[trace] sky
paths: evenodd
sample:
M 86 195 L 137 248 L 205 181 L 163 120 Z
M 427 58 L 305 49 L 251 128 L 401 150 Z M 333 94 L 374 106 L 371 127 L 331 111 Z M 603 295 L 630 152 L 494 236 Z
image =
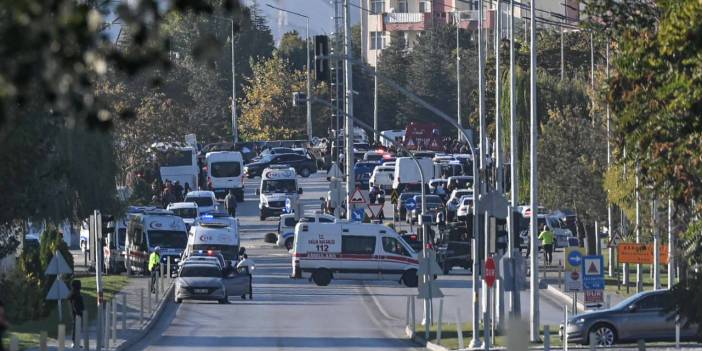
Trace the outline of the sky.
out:
M 310 35 L 329 34 L 333 31 L 332 19 L 333 11 L 332 5 L 329 0 L 240 0 L 243 5 L 249 6 L 256 2 L 264 18 L 265 16 L 275 38 L 276 46 L 284 33 L 295 30 L 304 35 L 306 22 L 304 18 L 282 12 L 267 6 L 269 4 L 303 14 L 310 16 Z M 360 21 L 360 8 L 351 6 L 352 26 Z M 111 26 L 107 30 L 111 38 L 115 38 L 119 32 L 120 27 L 118 22 Z M 115 17 L 112 12 L 106 16 L 106 21 L 112 21 Z M 351 0 L 351 3 L 358 6 L 362 0 Z

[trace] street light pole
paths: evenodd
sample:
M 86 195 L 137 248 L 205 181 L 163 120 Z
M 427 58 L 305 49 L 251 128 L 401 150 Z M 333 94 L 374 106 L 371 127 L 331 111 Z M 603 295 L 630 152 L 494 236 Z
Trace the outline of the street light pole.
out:
M 531 299 L 530 318 L 531 322 L 530 329 L 530 340 L 533 342 L 538 342 L 540 338 L 539 323 L 539 307 L 538 256 L 537 231 L 538 211 L 538 204 L 537 197 L 538 193 L 537 170 L 537 144 L 538 134 L 536 97 L 537 91 L 536 84 L 537 74 L 536 69 L 537 65 L 536 56 L 536 23 L 535 18 L 536 0 L 531 0 L 530 13 L 530 100 L 530 122 L 531 126 L 530 145 L 530 205 L 531 209 L 530 232 L 531 257 L 530 278 L 530 301 Z
M 306 22 L 306 34 L 305 38 L 307 55 L 306 56 L 306 93 L 307 97 L 306 108 L 306 129 L 308 143 L 312 141 L 312 124 L 311 101 L 312 93 L 311 95 L 310 58 L 310 51 L 309 28 L 309 16 L 296 12 L 277 7 L 270 4 L 267 4 L 268 7 L 304 18 L 305 18 Z
M 460 68 L 460 36 L 459 38 L 460 30 L 460 21 L 461 11 L 455 11 L 456 21 L 456 69 L 457 91 L 457 122 L 459 126 L 462 126 L 461 117 L 461 91 Z M 462 134 L 460 130 L 458 132 L 458 140 L 461 140 Z
M 349 4 L 350 0 L 344 0 L 344 51 L 345 57 L 344 61 L 345 101 L 344 107 L 345 119 L 345 152 L 346 170 L 347 214 L 347 219 L 352 221 L 352 205 L 350 201 L 353 193 L 355 182 L 353 167 L 354 156 L 353 151 L 354 120 L 348 116 L 353 116 L 353 98 L 352 75 L 352 61 L 350 13 Z
M 497 0 L 496 8 L 495 33 L 495 124 L 496 128 L 495 135 L 495 146 L 496 179 L 495 188 L 497 192 L 502 193 L 503 191 L 503 178 L 502 174 L 503 170 L 502 145 L 502 132 L 501 103 L 501 81 L 500 58 L 501 26 L 501 4 L 502 0 Z
M 515 38 L 514 27 L 514 0 L 510 0 L 510 18 L 509 22 L 510 58 L 510 205 L 508 229 L 508 257 L 513 258 L 513 251 L 516 247 L 517 229 L 515 226 L 514 210 L 518 204 L 519 197 L 517 164 L 518 160 L 517 153 L 517 141 L 516 143 L 517 134 L 515 85 L 516 75 L 515 66 L 514 43 Z M 519 289 L 514 289 L 517 290 L 510 293 L 511 301 L 511 312 L 514 317 L 521 316 L 520 295 Z
M 234 20 L 231 20 L 231 55 L 232 83 L 232 104 L 231 108 L 232 110 L 231 114 L 232 134 L 232 138 L 234 143 L 238 143 L 237 103 L 236 102 L 236 74 L 235 57 L 235 53 Z

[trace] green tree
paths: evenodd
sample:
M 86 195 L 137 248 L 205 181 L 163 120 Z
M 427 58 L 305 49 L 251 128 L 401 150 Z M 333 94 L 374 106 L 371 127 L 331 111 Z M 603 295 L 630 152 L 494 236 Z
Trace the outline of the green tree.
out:
M 392 32 L 389 45 L 382 52 L 378 59 L 378 63 L 377 68 L 379 73 L 388 78 L 403 86 L 407 86 L 408 80 L 406 74 L 410 61 L 405 48 L 406 44 L 403 36 Z M 381 81 L 378 85 L 379 104 L 378 108 L 380 120 L 380 125 L 382 129 L 390 128 L 395 129 L 400 128 L 404 128 L 408 120 L 399 110 L 402 101 L 404 101 L 403 95 L 398 92 L 394 89 Z
M 252 76 L 246 78 L 245 96 L 240 99 L 241 113 L 240 121 L 242 138 L 246 140 L 271 140 L 306 139 L 306 112 L 303 106 L 296 108 L 292 106 L 292 93 L 305 91 L 306 85 L 306 77 L 304 71 L 292 70 L 288 61 L 275 54 L 271 58 L 260 60 L 252 65 L 253 71 Z M 325 118 L 328 113 L 325 108 L 314 107 L 313 112 L 313 134 L 319 135 L 326 129 Z M 313 94 L 321 97 L 324 87 L 315 87 Z
M 276 51 L 283 58 L 284 58 L 290 62 L 293 69 L 298 70 L 304 70 L 307 64 L 306 44 L 297 31 L 292 31 L 283 34 L 281 38 L 280 43 Z

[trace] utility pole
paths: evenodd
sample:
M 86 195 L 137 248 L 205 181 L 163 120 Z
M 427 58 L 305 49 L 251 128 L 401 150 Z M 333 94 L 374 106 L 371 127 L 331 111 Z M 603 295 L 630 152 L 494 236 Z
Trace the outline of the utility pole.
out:
M 236 91 L 236 83 L 235 48 L 235 36 L 234 21 L 232 18 L 231 35 L 231 55 L 232 83 L 232 103 L 231 110 L 232 138 L 234 143 L 238 143 L 238 131 L 237 114 Z
M 537 92 L 536 87 L 537 72 L 536 71 L 537 64 L 536 59 L 536 24 L 535 17 L 536 0 L 531 0 L 530 13 L 530 108 L 530 122 L 531 126 L 530 145 L 530 205 L 531 209 L 530 232 L 531 257 L 530 280 L 530 298 L 531 302 L 530 319 L 531 342 L 537 342 L 540 340 L 539 319 L 539 297 L 538 266 L 537 221 L 538 221 L 538 204 L 537 197 L 538 191 L 537 174 L 537 144 L 538 134 L 536 96 Z
M 351 221 L 353 208 L 350 201 L 354 190 L 355 180 L 353 169 L 354 156 L 353 151 L 353 144 L 354 126 L 353 119 L 348 116 L 353 116 L 353 99 L 352 76 L 352 61 L 350 13 L 349 4 L 350 0 L 344 0 L 344 73 L 345 77 L 344 81 L 345 95 L 344 111 L 345 115 L 345 146 L 346 176 L 347 219 Z
M 478 38 L 477 42 L 478 46 L 479 100 L 479 127 L 480 143 L 479 152 L 475 154 L 479 159 L 480 169 L 479 174 L 485 174 L 485 153 L 487 141 L 485 126 L 484 84 L 484 68 L 483 47 L 484 43 L 483 36 L 483 0 L 479 0 L 478 11 L 479 11 L 478 30 Z M 478 275 L 480 266 L 477 243 L 479 243 L 477 236 L 473 241 L 474 253 L 472 279 L 473 285 L 473 317 L 472 321 L 474 328 L 473 335 L 470 344 L 470 348 L 476 348 L 481 346 L 481 342 L 478 331 L 480 323 L 480 303 L 479 286 L 482 282 Z M 477 226 L 480 216 L 480 212 L 478 208 L 478 196 L 474 196 L 474 226 Z M 479 182 L 480 194 L 485 194 L 485 181 Z M 482 235 L 480 228 L 477 235 Z M 484 294 L 487 289 L 483 289 Z M 473 159 L 474 164 L 477 161 Z M 486 324 L 485 328 L 489 328 Z
M 499 193 L 503 193 L 503 175 L 502 140 L 501 92 L 501 81 L 500 58 L 501 26 L 501 4 L 502 0 L 496 0 L 495 41 L 495 123 L 496 127 L 495 138 L 495 155 L 496 171 L 495 188 Z
M 673 237 L 672 216 L 672 201 L 669 197 L 668 202 L 668 273 L 668 283 L 667 285 L 668 289 L 672 289 L 672 288 L 675 283 L 675 269 L 676 261 L 674 255 L 675 250 L 674 249 L 676 242 L 674 235 Z
M 658 202 L 656 197 L 652 201 L 652 220 L 653 242 L 653 290 L 659 290 L 661 286 L 660 281 L 660 233 L 658 229 Z
M 508 257 L 513 258 L 513 251 L 516 246 L 516 240 L 518 236 L 518 230 L 515 226 L 515 210 L 518 205 L 519 198 L 517 165 L 518 161 L 517 152 L 517 134 L 515 84 L 516 77 L 514 47 L 515 34 L 514 29 L 514 0 L 510 0 L 509 38 L 510 42 L 510 121 L 510 206 L 508 217 L 508 245 L 509 249 L 507 253 Z M 520 292 L 519 288 L 514 290 L 517 290 L 510 293 L 511 307 L 511 313 L 516 319 L 521 315 Z
M 309 22 L 309 16 L 303 16 L 306 20 L 306 39 L 305 37 L 306 45 L 307 56 L 306 75 L 306 97 L 307 95 L 306 104 L 306 122 L 308 142 L 312 143 L 311 142 L 313 137 L 312 126 L 311 97 L 312 99 L 311 86 L 311 72 L 310 49 Z
M 607 168 L 609 169 L 611 165 L 611 144 L 610 121 L 610 107 L 608 101 L 606 104 L 606 123 L 607 145 Z M 614 233 L 612 226 L 612 207 L 611 202 L 607 201 L 607 212 L 608 228 L 608 232 L 611 238 Z M 609 253 L 608 272 L 609 276 L 612 277 L 614 273 L 614 250 L 612 246 L 608 248 Z M 610 46 L 608 40 L 606 47 L 606 64 L 605 68 L 606 72 L 606 78 L 609 79 L 610 77 L 609 62 L 609 54 Z
M 640 229 L 641 224 L 640 219 L 640 198 L 639 169 L 637 164 L 635 179 L 635 206 L 636 212 L 635 216 L 636 226 L 636 242 L 637 244 L 641 242 Z M 637 294 L 643 290 L 642 273 L 642 269 L 641 264 L 636 264 L 636 281 L 637 285 L 636 288 Z
M 458 125 L 462 128 L 461 107 L 461 91 L 460 68 L 460 36 L 459 38 L 460 29 L 461 11 L 455 11 L 456 21 L 456 69 L 457 91 L 457 121 Z M 458 132 L 458 139 L 456 140 L 461 140 L 462 134 L 460 130 Z
M 380 141 L 379 127 L 378 112 L 378 81 L 377 76 L 374 76 L 374 85 L 373 122 L 373 127 L 375 131 L 374 135 L 374 139 L 376 143 Z M 377 71 L 378 61 L 378 51 L 383 48 L 383 41 L 381 36 L 380 43 L 380 48 L 376 41 L 376 49 L 374 53 L 375 57 L 375 62 L 374 71 Z M 376 33 L 380 33 L 378 26 L 380 20 L 376 17 Z M 378 15 L 378 13 L 373 12 L 374 15 Z M 360 37 L 364 37 L 363 33 Z

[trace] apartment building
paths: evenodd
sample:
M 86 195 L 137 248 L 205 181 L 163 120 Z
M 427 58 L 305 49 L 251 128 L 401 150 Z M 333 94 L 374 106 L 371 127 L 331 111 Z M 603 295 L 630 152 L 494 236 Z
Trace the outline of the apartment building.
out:
M 418 36 L 424 31 L 437 24 L 458 23 L 464 29 L 470 28 L 477 29 L 479 16 L 478 10 L 481 0 L 362 0 L 363 7 L 368 10 L 361 10 L 361 21 L 363 41 L 362 54 L 365 61 L 371 66 L 375 66 L 382 50 L 389 45 L 392 33 L 398 33 L 403 37 L 407 49 L 411 50 Z M 579 0 L 539 0 L 537 4 L 537 16 L 556 22 L 563 21 L 563 16 L 567 17 L 570 23 L 577 22 L 579 15 Z M 482 0 L 484 11 L 483 27 L 489 29 L 494 28 L 496 0 Z M 505 1 L 503 0 L 501 29 L 506 32 L 509 11 Z M 529 17 L 529 11 L 516 5 L 515 12 L 515 18 Z M 517 4 L 523 3 L 528 5 L 528 0 L 516 0 Z

